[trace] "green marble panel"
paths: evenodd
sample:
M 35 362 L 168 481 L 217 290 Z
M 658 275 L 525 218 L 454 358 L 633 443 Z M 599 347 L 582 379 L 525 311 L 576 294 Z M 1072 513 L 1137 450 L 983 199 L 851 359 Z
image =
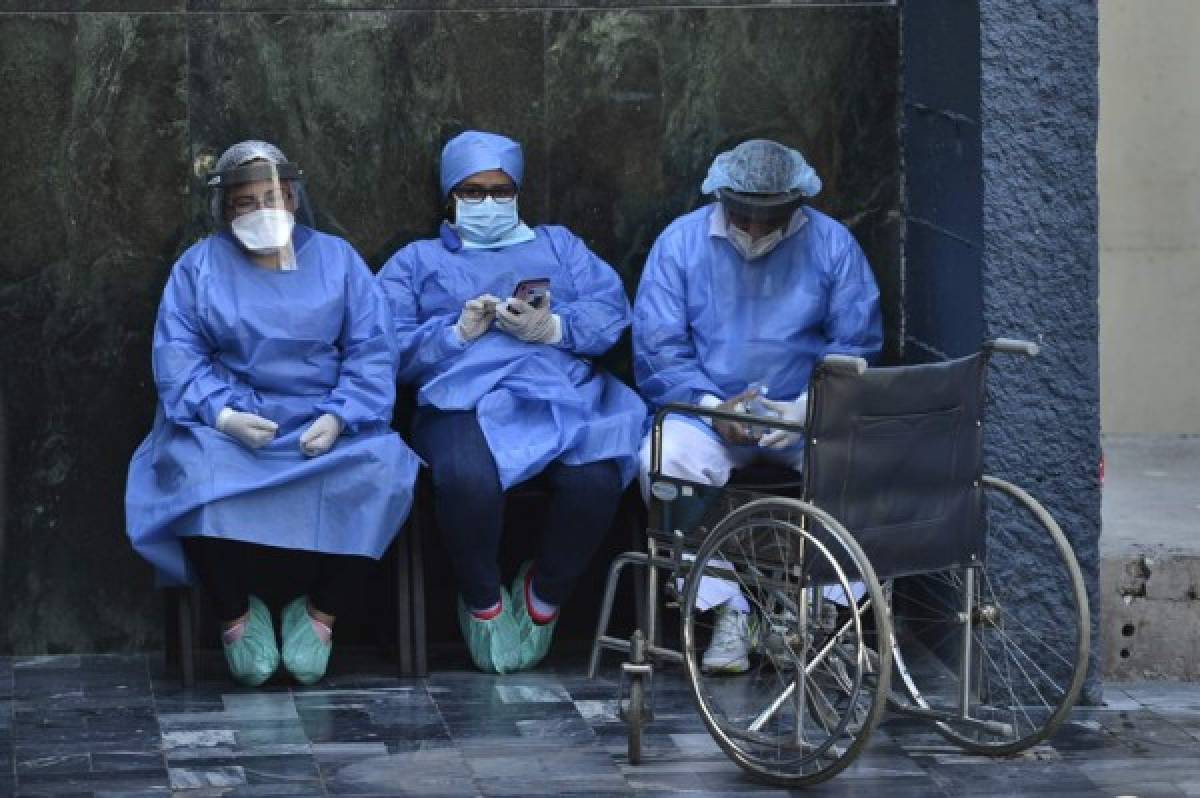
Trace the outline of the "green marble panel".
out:
M 535 13 L 416 14 L 394 13 L 265 15 L 247 14 L 193 15 L 189 24 L 191 145 L 195 158 L 215 157 L 229 144 L 249 137 L 274 141 L 304 168 L 322 229 L 347 237 L 376 268 L 401 245 L 415 238 L 434 235 L 442 214 L 437 181 L 438 158 L 444 141 L 458 131 L 473 127 L 501 131 L 520 140 L 530 154 L 526 178 L 533 184 L 543 184 L 543 113 L 542 15 Z M 544 209 L 526 199 L 521 210 L 528 216 L 539 217 Z
M 184 31 L 180 15 L 0 15 L 0 139 L 5 143 L 0 175 L 6 193 L 0 211 L 4 242 L 0 263 L 0 375 L 8 411 L 10 483 L 3 593 L 6 621 L 0 625 L 0 647 L 22 651 L 83 651 L 142 643 L 156 635 L 158 618 L 147 611 L 151 577 L 125 542 L 122 506 L 126 465 L 152 418 L 153 394 L 149 379 L 149 339 L 159 292 L 182 239 L 187 184 Z

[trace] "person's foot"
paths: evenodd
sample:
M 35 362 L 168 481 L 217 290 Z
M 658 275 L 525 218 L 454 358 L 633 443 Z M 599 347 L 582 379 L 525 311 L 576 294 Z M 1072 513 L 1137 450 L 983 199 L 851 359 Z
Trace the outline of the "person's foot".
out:
M 318 681 L 324 676 L 332 649 L 332 630 L 330 624 L 314 618 L 310 611 L 307 596 L 301 596 L 289 603 L 284 609 L 282 615 L 282 626 L 283 646 L 282 659 L 285 667 L 297 681 L 304 685 L 310 685 Z M 332 620 L 331 616 L 322 614 L 325 618 Z
M 458 618 L 462 634 L 473 662 L 480 670 L 493 673 L 508 673 L 516 670 L 521 639 L 512 611 L 512 602 L 505 589 L 500 587 L 501 596 L 499 606 L 492 613 L 482 616 L 468 609 L 461 596 L 458 600 Z
M 756 623 L 749 613 L 739 612 L 722 604 L 714 610 L 716 618 L 711 640 L 702 657 L 702 670 L 707 673 L 743 673 L 749 669 L 749 653 L 753 647 Z
M 222 637 L 223 648 L 227 664 L 234 679 L 245 686 L 256 687 L 267 681 L 279 667 L 280 655 L 269 610 L 256 596 L 249 596 L 249 610 L 244 617 L 224 630 Z
M 522 670 L 534 667 L 547 655 L 558 619 L 557 607 L 549 614 L 539 613 L 533 593 L 532 576 L 532 561 L 526 561 L 519 570 L 512 586 L 512 593 L 515 619 L 520 639 L 516 669 Z

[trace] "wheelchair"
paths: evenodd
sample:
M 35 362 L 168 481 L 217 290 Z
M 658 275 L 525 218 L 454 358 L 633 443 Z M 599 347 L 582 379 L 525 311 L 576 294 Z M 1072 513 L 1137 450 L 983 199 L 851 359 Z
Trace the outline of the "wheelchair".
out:
M 985 375 L 995 353 L 1037 355 L 1036 344 L 999 338 L 971 356 L 928 364 L 868 369 L 862 358 L 829 355 L 814 369 L 804 425 L 684 405 L 667 405 L 656 414 L 652 431 L 651 493 L 645 551 L 626 551 L 611 565 L 587 672 L 594 679 L 602 649 L 627 653 L 618 684 L 618 713 L 627 725 L 629 762 L 641 762 L 643 727 L 652 720 L 655 664 L 682 663 L 693 701 L 709 733 L 732 760 L 756 779 L 792 788 L 826 781 L 851 764 L 887 711 L 930 723 L 946 740 L 974 754 L 1014 755 L 1048 738 L 1066 717 L 1080 693 L 1087 669 L 1090 627 L 1086 589 L 1070 545 L 1052 516 L 1022 488 L 982 472 Z M 758 485 L 710 486 L 664 476 L 661 471 L 663 421 L 673 415 L 726 419 L 804 435 L 804 466 L 789 494 Z M 724 580 L 741 591 L 751 607 L 746 635 L 752 650 L 749 670 L 732 675 L 706 672 L 701 655 L 713 631 L 712 613 L 697 606 L 704 579 Z M 609 618 L 620 575 L 629 564 L 645 569 L 638 628 L 628 640 L 608 635 Z M 660 593 L 680 609 L 679 648 L 663 646 L 658 601 Z

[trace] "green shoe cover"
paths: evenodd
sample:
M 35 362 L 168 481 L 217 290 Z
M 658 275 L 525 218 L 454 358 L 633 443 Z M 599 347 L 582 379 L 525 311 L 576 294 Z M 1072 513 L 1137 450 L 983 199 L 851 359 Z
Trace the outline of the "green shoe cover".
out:
M 226 661 L 234 679 L 245 686 L 256 687 L 267 681 L 279 666 L 280 656 L 270 613 L 261 600 L 254 596 L 249 596 L 249 611 L 242 636 L 232 644 L 223 644 Z
M 289 603 L 282 612 L 283 664 L 298 682 L 304 685 L 310 685 L 318 681 L 324 676 L 332 649 L 332 641 L 324 642 L 313 628 L 307 606 L 307 596 L 301 596 Z
M 539 624 L 533 621 L 528 611 L 525 592 L 526 576 L 532 566 L 532 561 L 526 561 L 519 570 L 512 586 L 513 610 L 521 641 L 518 655 L 517 670 L 532 668 L 542 661 L 548 653 L 558 618 L 546 624 Z
M 502 586 L 501 591 L 502 610 L 495 618 L 488 620 L 479 619 L 468 609 L 460 596 L 458 600 L 458 620 L 472 660 L 480 670 L 501 674 L 511 672 L 516 669 L 520 639 L 512 613 L 512 601 Z

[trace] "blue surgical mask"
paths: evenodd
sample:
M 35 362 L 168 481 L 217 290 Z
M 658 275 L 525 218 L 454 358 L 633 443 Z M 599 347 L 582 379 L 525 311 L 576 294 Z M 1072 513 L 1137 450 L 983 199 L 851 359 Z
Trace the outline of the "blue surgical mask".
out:
M 464 242 L 486 246 L 502 242 L 511 231 L 520 223 L 516 199 L 506 202 L 497 202 L 493 197 L 487 197 L 482 202 L 468 203 L 456 198 L 455 213 L 455 228 Z

